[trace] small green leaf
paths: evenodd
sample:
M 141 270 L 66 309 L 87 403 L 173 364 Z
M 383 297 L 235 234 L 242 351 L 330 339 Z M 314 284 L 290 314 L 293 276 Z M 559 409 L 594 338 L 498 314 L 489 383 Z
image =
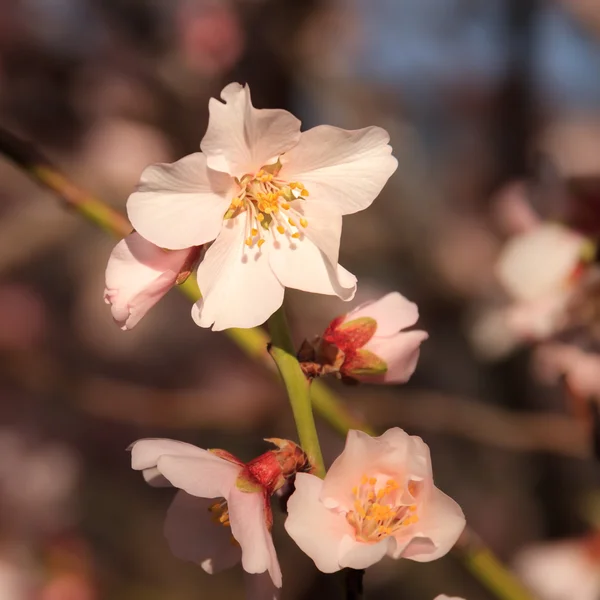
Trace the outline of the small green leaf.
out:
M 380 375 L 388 371 L 387 363 L 380 357 L 369 350 L 362 349 L 357 351 L 349 363 L 345 365 L 343 370 L 346 375 L 357 376 Z

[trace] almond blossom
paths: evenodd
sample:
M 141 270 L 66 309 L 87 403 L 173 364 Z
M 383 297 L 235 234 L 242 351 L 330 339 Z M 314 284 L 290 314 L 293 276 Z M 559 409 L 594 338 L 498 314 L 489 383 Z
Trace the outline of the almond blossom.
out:
M 346 567 L 364 569 L 377 562 L 387 554 L 393 558 L 408 558 L 422 563 L 434 560 L 446 554 L 456 542 L 465 525 L 464 514 L 457 503 L 434 486 L 429 449 L 419 437 L 409 435 L 400 428 L 392 428 L 379 437 L 373 438 L 362 432 L 351 430 L 348 434 L 344 451 L 334 462 L 323 481 L 314 475 L 300 473 L 296 475 L 295 491 L 288 502 L 288 517 L 284 526 L 289 534 L 322 572 L 331 573 Z
M 154 165 L 145 169 L 137 190 L 128 198 L 127 209 L 130 220 L 140 235 L 161 248 L 180 250 L 213 242 L 198 269 L 198 283 L 203 297 L 193 308 L 192 315 L 198 325 L 219 330 L 232 327 L 253 327 L 262 323 L 281 306 L 285 287 L 337 296 L 344 300 L 353 299 L 357 278 L 338 264 L 338 259 L 343 215 L 358 212 L 371 204 L 398 165 L 389 145 L 389 135 L 382 128 L 370 127 L 353 131 L 323 125 L 301 133 L 299 120 L 285 110 L 253 108 L 249 87 L 231 83 L 221 91 L 222 102 L 210 99 L 208 129 L 201 143 L 201 152 L 189 155 L 174 163 Z
M 514 331 L 524 338 L 533 339 L 542 339 L 548 337 L 565 326 L 567 322 L 567 308 L 575 290 L 576 284 L 584 269 L 585 250 L 590 246 L 587 238 L 564 226 L 548 223 L 533 228 L 509 240 L 498 261 L 496 270 L 499 280 L 515 303 L 507 311 L 508 322 Z
M 205 450 L 187 443 L 166 439 L 142 439 L 131 445 L 132 468 L 143 472 L 144 479 L 153 486 L 173 486 L 180 489 L 169 509 L 165 525 L 165 534 L 173 554 L 179 558 L 199 564 L 208 573 L 215 573 L 241 562 L 245 571 L 254 574 L 269 573 L 274 586 L 281 588 L 282 577 L 271 535 L 272 515 L 270 505 L 270 494 L 280 484 L 281 469 L 277 469 L 272 454 L 267 454 L 261 462 L 257 459 L 247 465 L 223 450 Z
M 344 354 L 339 370 L 344 375 L 360 381 L 375 383 L 402 383 L 407 381 L 415 370 L 419 356 L 421 343 L 428 338 L 428 334 L 422 330 L 402 331 L 414 325 L 419 318 L 418 306 L 397 292 L 393 292 L 376 301 L 366 302 L 347 314 L 332 321 L 322 337 L 325 342 L 334 346 Z
M 187 275 L 186 267 L 190 267 L 200 253 L 198 247 L 173 251 L 167 251 L 149 242 L 134 232 L 119 242 L 113 250 L 109 259 L 106 271 L 106 287 L 104 295 L 105 302 L 111 305 L 111 310 L 114 320 L 125 330 L 132 329 L 141 319 L 176 283 L 183 275 Z

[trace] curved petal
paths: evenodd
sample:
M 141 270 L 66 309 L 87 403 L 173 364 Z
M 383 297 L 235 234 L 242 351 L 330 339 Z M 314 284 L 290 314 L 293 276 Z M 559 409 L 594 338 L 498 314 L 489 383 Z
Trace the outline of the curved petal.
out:
M 395 547 L 395 541 L 393 537 L 388 537 L 376 543 L 368 543 L 357 541 L 353 536 L 345 535 L 339 547 L 339 565 L 344 568 L 365 569 L 380 561 L 388 552 L 391 548 Z
M 327 258 L 307 236 L 302 239 L 291 242 L 283 241 L 269 251 L 269 260 L 273 271 L 282 286 L 309 292 L 330 295 L 336 295 L 343 300 L 348 301 L 352 299 L 356 291 L 356 277 L 337 264 L 332 265 Z
M 113 317 L 124 330 L 133 328 L 153 305 L 170 290 L 189 254 L 190 250 L 166 251 L 151 243 L 138 234 L 134 232 L 119 242 L 112 251 L 106 269 L 106 287 L 104 297 L 106 302 L 110 304 Z
M 239 474 L 240 470 L 239 466 L 218 457 L 207 451 L 204 456 L 185 456 L 163 455 L 158 458 L 157 467 L 159 471 L 173 486 L 185 491 L 191 495 L 206 498 L 227 497 Z
M 428 338 L 428 334 L 423 331 L 411 331 L 409 332 L 402 332 L 388 338 L 373 337 L 364 347 L 383 359 L 387 364 L 387 371 L 381 375 L 373 376 L 360 376 L 356 378 L 362 381 L 374 383 L 405 383 L 415 371 L 420 353 L 420 344 Z
M 207 130 L 200 147 L 207 157 L 207 163 L 210 168 L 238 177 L 248 173 L 253 173 L 297 144 L 300 137 L 300 121 L 289 112 L 279 109 L 255 109 L 252 104 L 249 86 L 231 83 L 222 90 L 221 96 L 223 103 L 212 97 L 209 102 L 209 122 Z
M 371 127 L 350 131 L 327 125 L 321 125 L 303 133 L 297 145 L 282 157 L 283 167 L 278 177 L 287 181 L 300 180 L 309 192 L 311 199 L 335 208 L 342 214 L 351 214 L 367 208 L 377 196 L 389 178 L 397 168 L 397 160 L 392 156 L 388 132 L 378 127 Z
M 402 330 L 412 326 L 417 322 L 419 315 L 418 308 L 416 304 L 410 301 L 398 292 L 391 292 L 378 300 L 364 303 L 353 310 L 346 315 L 344 322 L 365 317 L 371 318 L 377 321 L 377 329 L 375 333 L 376 337 L 387 337 L 395 334 Z
M 343 514 L 326 508 L 320 501 L 320 497 L 324 482 L 316 476 L 298 472 L 295 483 L 295 490 L 287 503 L 288 516 L 285 522 L 285 529 L 300 548 L 305 553 L 314 561 L 317 568 L 324 573 L 333 573 L 341 569 L 338 559 L 340 545 L 344 537 L 353 533 Z
M 192 496 L 180 490 L 168 509 L 164 527 L 164 532 L 173 555 L 180 559 L 199 564 L 206 572 L 212 574 L 230 568 L 239 562 L 241 558 L 241 548 L 232 541 L 231 528 L 212 522 L 209 507 L 213 504 L 213 500 Z
M 232 534 L 241 546 L 242 552 L 242 566 L 247 573 L 261 573 L 268 571 L 276 588 L 282 586 L 281 572 L 274 547 L 271 534 L 268 528 L 266 520 L 265 505 L 268 500 L 263 493 L 251 493 L 243 492 L 233 485 L 227 498 Z
M 197 271 L 198 283 L 203 297 L 193 308 L 192 315 L 196 323 L 202 327 L 211 327 L 216 331 L 233 327 L 248 328 L 261 325 L 282 305 L 284 293 L 284 288 L 272 271 L 265 249 L 273 243 L 267 242 L 262 251 L 258 247 L 248 248 L 243 241 L 247 238 L 246 227 L 246 215 L 243 213 L 237 217 L 227 221 L 215 243 L 208 250 Z
M 398 544 L 400 552 L 391 553 L 392 558 L 407 558 L 420 562 L 428 562 L 444 556 L 454 545 L 465 527 L 466 521 L 461 508 L 455 501 L 438 489 L 434 487 L 428 500 L 422 507 L 419 521 L 414 527 L 415 544 L 411 542 L 403 551 L 400 539 Z
M 132 467 L 135 470 L 144 470 L 156 467 L 159 457 L 166 454 L 178 456 L 182 456 L 205 457 L 208 451 L 188 443 L 169 439 L 157 438 L 146 438 L 135 441 L 131 444 L 128 449 L 131 453 Z
M 568 280 L 580 261 L 586 238 L 558 224 L 545 224 L 511 239 L 503 250 L 496 266 L 496 273 L 501 283 L 513 297 L 523 300 L 532 300 L 562 289 L 566 286 Z
M 145 238 L 160 247 L 175 250 L 202 245 L 215 239 L 223 224 L 223 217 L 234 194 L 235 183 L 232 178 L 222 173 L 207 168 L 205 156 L 200 153 L 193 153 L 171 164 L 158 164 L 146 168 L 142 174 L 140 183 L 136 191 L 130 195 L 127 204 L 128 217 L 136 230 Z

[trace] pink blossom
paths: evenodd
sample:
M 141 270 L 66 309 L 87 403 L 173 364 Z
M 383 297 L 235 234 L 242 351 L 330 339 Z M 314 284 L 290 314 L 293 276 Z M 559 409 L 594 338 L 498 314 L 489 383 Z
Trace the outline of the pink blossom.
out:
M 154 486 L 172 485 L 180 490 L 169 508 L 165 525 L 165 534 L 173 554 L 179 558 L 199 564 L 206 572 L 213 573 L 230 567 L 241 561 L 244 571 L 253 574 L 269 573 L 274 586 L 281 587 L 282 577 L 270 531 L 272 518 L 269 500 L 270 491 L 249 473 L 245 464 L 226 452 L 205 450 L 186 443 L 165 439 L 143 439 L 134 443 L 131 447 L 133 469 L 142 471 L 146 481 Z
M 162 248 L 178 250 L 213 242 L 198 269 L 197 276 L 202 298 L 193 308 L 192 315 L 198 325 L 220 330 L 232 327 L 248 328 L 262 324 L 282 305 L 285 287 L 352 299 L 356 289 L 356 278 L 338 263 L 343 215 L 362 211 L 371 204 L 397 167 L 397 161 L 392 155 L 387 132 L 377 126 L 351 131 L 329 126 L 319 126 L 304 132 L 300 132 L 300 121 L 285 110 L 257 109 L 252 105 L 249 87 L 233 83 L 221 90 L 222 101 L 210 99 L 208 128 L 200 146 L 202 150 L 171 164 L 154 165 L 145 170 L 137 190 L 128 198 L 127 211 L 133 226 L 146 239 Z
M 513 304 L 507 309 L 506 316 L 508 324 L 520 337 L 528 339 L 545 339 L 565 326 L 567 319 L 567 308 L 571 299 L 578 277 L 581 273 L 586 246 L 588 242 L 587 238 L 567 228 L 557 224 L 542 224 L 510 239 L 500 256 L 496 269 L 498 279 L 513 300 Z
M 110 304 L 113 317 L 124 330 L 132 329 L 142 318 L 175 284 L 180 272 L 199 249 L 190 248 L 173 251 L 166 251 L 145 240 L 142 236 L 134 232 L 119 242 L 111 253 L 106 270 L 106 287 L 104 295 L 105 303 Z
M 402 331 L 416 323 L 419 315 L 417 305 L 409 301 L 398 292 L 393 292 L 376 301 L 366 302 L 349 313 L 332 321 L 322 338 L 327 342 L 335 346 L 344 353 L 344 360 L 340 368 L 340 373 L 358 380 L 373 383 L 399 383 L 406 382 L 414 372 L 419 356 L 421 343 L 428 338 L 428 334 L 422 330 Z
M 344 451 L 334 462 L 323 481 L 311 474 L 297 473 L 296 488 L 288 503 L 288 517 L 285 524 L 286 530 L 299 546 L 315 563 L 320 570 L 327 573 L 334 572 L 346 567 L 364 569 L 377 562 L 387 554 L 393 558 L 408 558 L 422 563 L 434 560 L 446 554 L 456 542 L 465 525 L 464 515 L 457 503 L 434 486 L 429 449 L 421 438 L 409 435 L 399 428 L 392 428 L 376 439 L 362 432 L 351 430 L 348 434 Z

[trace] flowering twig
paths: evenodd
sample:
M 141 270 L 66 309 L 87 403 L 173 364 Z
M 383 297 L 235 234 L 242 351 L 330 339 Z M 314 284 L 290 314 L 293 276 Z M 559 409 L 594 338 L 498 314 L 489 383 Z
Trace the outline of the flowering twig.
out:
M 325 469 L 313 415 L 310 394 L 310 383 L 306 378 L 295 355 L 295 349 L 290 334 L 283 305 L 269 319 L 268 324 L 271 335 L 271 343 L 269 347 L 269 351 L 285 384 L 297 429 L 301 446 L 308 456 L 314 473 L 320 477 L 324 477 Z
M 105 204 L 77 186 L 34 147 L 6 130 L 0 128 L 0 152 L 20 166 L 37 183 L 51 190 L 70 208 L 75 210 L 90 221 L 116 237 L 123 237 L 131 232 L 131 226 L 123 215 Z M 502 600 L 532 600 L 532 596 L 525 590 L 517 580 L 472 533 L 466 531 L 458 550 L 472 573 Z M 345 432 L 351 429 L 361 429 L 370 434 L 373 430 L 348 412 L 343 403 L 322 382 L 316 381 L 311 385 L 310 396 L 315 409 L 339 432 Z M 228 329 L 226 333 L 251 357 L 272 368 L 272 363 L 266 351 L 268 338 L 259 328 L 249 329 Z M 199 289 L 192 277 L 178 288 L 194 302 L 200 297 Z M 319 451 L 318 457 L 313 457 L 318 468 L 323 469 Z M 291 357 L 296 360 L 292 351 Z

